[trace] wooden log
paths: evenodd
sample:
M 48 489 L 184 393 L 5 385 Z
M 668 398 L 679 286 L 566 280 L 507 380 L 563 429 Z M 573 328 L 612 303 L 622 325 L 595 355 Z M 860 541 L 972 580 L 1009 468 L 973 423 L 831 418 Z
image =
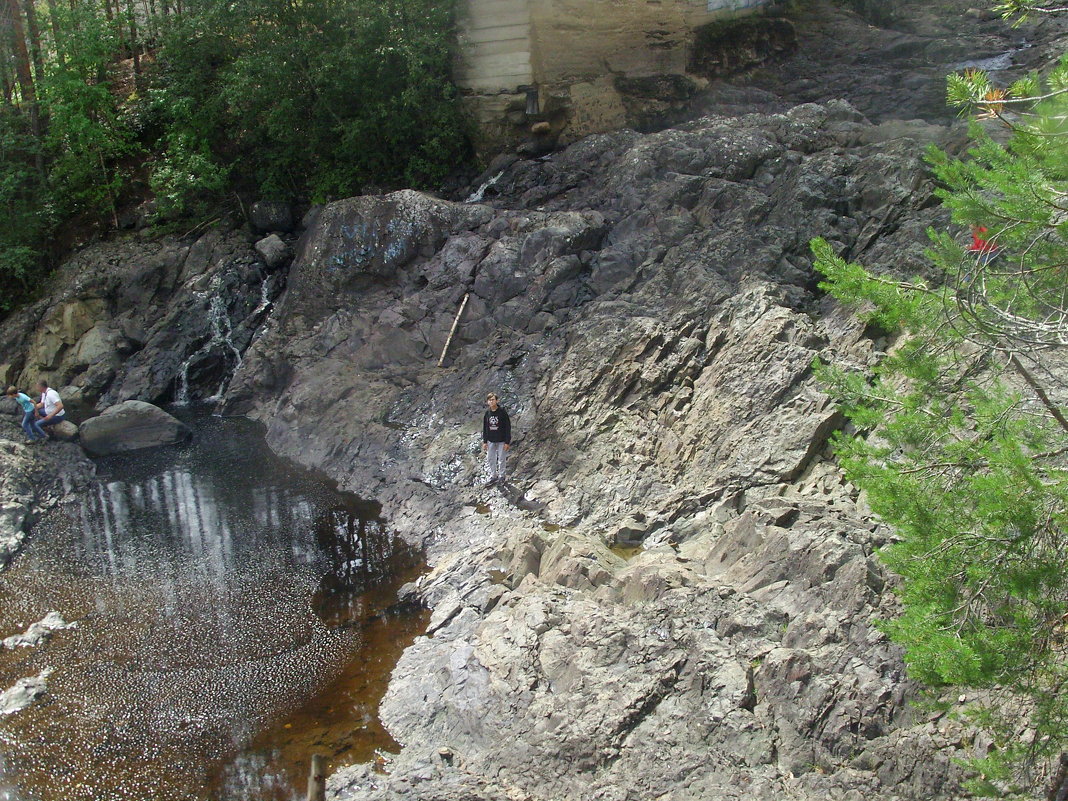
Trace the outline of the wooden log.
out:
M 311 767 L 308 781 L 307 792 L 307 801 L 325 801 L 326 781 L 322 755 L 314 754 L 311 759 Z
M 468 301 L 470 293 L 466 293 L 452 325 L 451 329 L 446 342 L 444 346 L 437 367 L 442 368 L 448 350 L 459 323 Z

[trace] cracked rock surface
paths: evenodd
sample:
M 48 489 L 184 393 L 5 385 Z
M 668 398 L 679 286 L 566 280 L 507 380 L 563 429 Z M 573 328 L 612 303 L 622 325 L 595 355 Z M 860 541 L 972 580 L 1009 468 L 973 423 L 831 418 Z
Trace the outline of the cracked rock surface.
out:
M 814 358 L 867 368 L 881 348 L 852 316 L 818 293 L 806 243 L 819 231 L 851 258 L 909 274 L 922 270 L 925 227 L 944 223 L 921 157 L 926 144 L 956 135 L 934 125 L 874 126 L 846 103 L 832 102 L 771 114 L 705 118 L 652 135 L 622 132 L 589 138 L 548 159 L 512 163 L 496 184 L 499 194 L 488 203 L 458 204 L 407 191 L 326 205 L 299 243 L 285 295 L 230 386 L 226 408 L 264 420 L 273 449 L 336 476 L 342 487 L 376 499 L 405 536 L 428 545 L 433 571 L 409 591 L 434 611 L 429 630 L 401 658 L 380 711 L 402 749 L 383 775 L 366 766 L 344 769 L 330 780 L 334 799 L 443 799 L 950 798 L 959 792 L 960 771 L 951 760 L 971 748 L 971 735 L 947 719 L 918 711 L 899 653 L 872 624 L 894 610 L 893 583 L 874 554 L 887 537 L 828 457 L 827 438 L 843 422 L 811 376 Z M 487 391 L 497 391 L 514 419 L 511 484 L 480 490 L 480 406 Z M 435 367 L 464 295 L 469 300 L 442 369 Z

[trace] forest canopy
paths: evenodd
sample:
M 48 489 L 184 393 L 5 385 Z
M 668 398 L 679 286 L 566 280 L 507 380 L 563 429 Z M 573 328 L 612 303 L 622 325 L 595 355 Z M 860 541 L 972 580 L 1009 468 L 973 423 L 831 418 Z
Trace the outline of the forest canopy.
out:
M 468 155 L 468 147 L 450 74 L 453 36 L 451 0 L 4 0 L 0 0 L 0 81 L 0 206 L 8 223 L 0 229 L 0 312 L 30 296 L 60 225 L 118 224 L 122 210 L 152 198 L 155 222 L 201 217 L 232 192 L 275 199 L 320 201 L 359 193 L 365 185 L 431 187 Z

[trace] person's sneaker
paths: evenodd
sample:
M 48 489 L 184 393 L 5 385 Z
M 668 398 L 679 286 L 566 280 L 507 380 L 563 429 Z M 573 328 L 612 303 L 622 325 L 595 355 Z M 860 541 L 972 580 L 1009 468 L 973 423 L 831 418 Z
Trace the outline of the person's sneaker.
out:
M 494 485 L 498 482 L 498 479 L 494 477 L 495 478 L 491 478 L 485 483 L 484 487 L 490 487 Z

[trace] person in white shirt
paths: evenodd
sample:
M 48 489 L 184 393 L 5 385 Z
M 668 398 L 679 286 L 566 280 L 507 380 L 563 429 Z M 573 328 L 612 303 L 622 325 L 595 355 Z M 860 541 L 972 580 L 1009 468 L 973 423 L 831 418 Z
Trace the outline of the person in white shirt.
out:
M 49 387 L 47 381 L 42 379 L 38 383 L 38 389 L 41 394 L 37 409 L 39 416 L 38 425 L 43 428 L 47 428 L 65 420 L 65 413 L 62 401 L 57 391 Z

